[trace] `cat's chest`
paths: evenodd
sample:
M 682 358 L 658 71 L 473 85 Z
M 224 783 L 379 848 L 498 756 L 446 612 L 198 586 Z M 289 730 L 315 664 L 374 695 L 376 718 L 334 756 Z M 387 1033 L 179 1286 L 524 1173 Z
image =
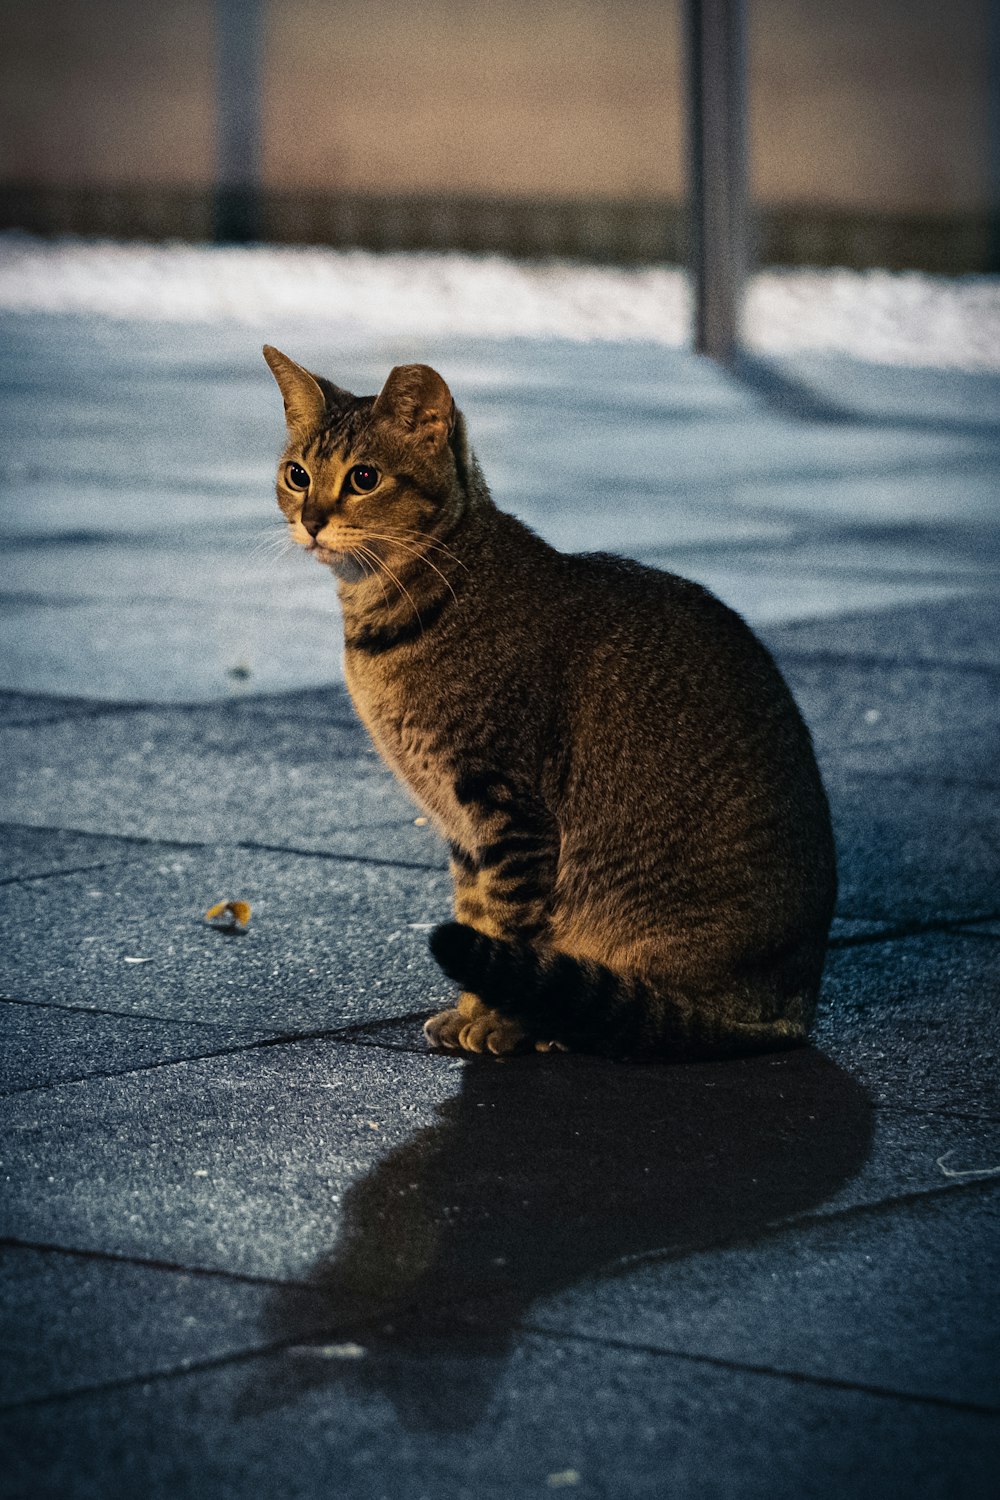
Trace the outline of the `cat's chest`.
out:
M 414 704 L 405 702 L 396 684 L 388 687 L 346 659 L 345 678 L 356 709 L 382 758 L 404 783 L 424 810 L 431 815 L 448 838 L 460 840 L 466 832 L 467 812 L 455 797 L 454 789 L 457 748 L 441 727 L 442 715 L 430 701 Z

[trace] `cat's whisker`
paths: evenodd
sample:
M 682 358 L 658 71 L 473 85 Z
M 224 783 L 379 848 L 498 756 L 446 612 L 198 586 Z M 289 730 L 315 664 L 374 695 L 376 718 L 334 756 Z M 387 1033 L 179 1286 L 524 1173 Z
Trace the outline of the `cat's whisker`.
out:
M 447 578 L 440 568 L 435 566 L 428 556 L 396 537 L 383 537 L 373 530 L 368 533 L 375 541 L 391 541 L 404 550 L 419 562 L 426 562 L 428 568 L 432 568 L 444 584 L 456 602 L 459 597 L 451 584 L 451 580 Z
M 352 558 L 366 560 L 373 565 L 372 574 L 379 582 L 385 604 L 388 609 L 389 602 L 384 583 L 382 578 L 377 556 L 361 544 L 357 544 L 354 548 L 350 549 L 349 554 Z
M 397 541 L 401 546 L 407 541 L 416 546 L 421 555 L 425 556 L 427 552 L 437 552 L 441 561 L 447 560 L 452 561 L 468 573 L 469 569 L 465 563 L 450 549 L 430 538 L 425 537 L 420 533 L 414 533 L 410 536 L 393 533 L 385 539 Z
M 380 560 L 373 550 L 357 542 L 351 550 L 352 555 L 366 563 L 368 573 L 379 581 L 383 594 L 384 600 L 387 606 L 389 602 L 382 576 L 382 565 Z
M 450 592 L 457 603 L 457 595 L 450 581 L 440 569 L 416 548 L 407 543 L 402 541 L 400 537 L 369 532 L 366 534 L 373 539 L 393 542 L 401 547 L 418 560 L 427 564 L 442 580 Z
M 273 561 L 286 554 L 289 549 L 287 545 L 282 543 L 277 545 L 271 544 L 255 548 L 246 555 L 246 562 L 248 567 L 259 562 Z
M 422 623 L 420 612 L 409 592 L 395 573 L 382 558 L 378 558 L 376 553 L 369 554 L 377 561 L 381 569 L 386 573 L 396 586 L 399 591 L 406 597 L 414 611 L 418 622 Z
M 276 541 L 288 537 L 288 523 L 283 520 L 277 520 L 271 526 L 258 526 L 252 534 L 256 541 Z
M 375 539 L 396 543 L 402 547 L 410 549 L 412 553 L 429 562 L 426 553 L 430 551 L 436 551 L 442 554 L 442 559 L 447 558 L 462 567 L 465 572 L 469 571 L 465 563 L 445 545 L 421 532 L 400 532 L 396 531 L 377 533 L 368 531 L 368 535 Z
M 420 543 L 429 548 L 439 551 L 467 572 L 470 571 L 466 563 L 451 549 L 439 539 L 418 531 L 407 531 L 392 534 L 392 539 L 401 541 L 405 539 Z
M 253 561 L 270 556 L 278 556 L 289 549 L 292 544 L 286 526 L 281 533 L 276 533 L 273 528 L 269 528 L 266 532 L 258 533 L 252 544 L 248 547 L 246 555 L 248 559 Z

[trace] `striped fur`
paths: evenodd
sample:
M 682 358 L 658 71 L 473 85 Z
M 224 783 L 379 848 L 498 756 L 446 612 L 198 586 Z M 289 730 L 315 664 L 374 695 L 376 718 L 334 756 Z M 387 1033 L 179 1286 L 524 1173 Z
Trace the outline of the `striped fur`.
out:
M 430 950 L 446 975 L 466 991 L 474 992 L 489 1007 L 525 1026 L 534 1036 L 554 1036 L 571 1049 L 617 1055 L 665 1053 L 676 1061 L 752 1054 L 801 1043 L 807 1034 L 803 1019 L 779 1018 L 766 1024 L 728 1015 L 717 1006 L 698 1002 L 697 997 L 679 995 L 636 975 L 617 973 L 595 961 L 582 959 L 520 939 L 496 939 L 458 921 L 439 925 L 430 936 Z
M 774 662 L 741 619 L 703 589 L 673 575 L 610 556 L 561 554 L 493 503 L 446 383 L 425 365 L 397 367 L 378 396 L 358 398 L 269 349 L 265 350 L 285 403 L 289 440 L 279 468 L 277 494 L 292 536 L 335 575 L 344 619 L 346 684 L 377 748 L 449 845 L 455 920 L 434 932 L 432 952 L 462 994 L 424 1028 L 436 1046 L 480 1052 L 555 1045 L 615 1052 L 657 1052 L 673 1058 L 734 1055 L 804 1039 L 818 990 L 836 885 L 829 811 L 807 731 Z M 351 479 L 360 464 L 379 476 L 370 492 Z

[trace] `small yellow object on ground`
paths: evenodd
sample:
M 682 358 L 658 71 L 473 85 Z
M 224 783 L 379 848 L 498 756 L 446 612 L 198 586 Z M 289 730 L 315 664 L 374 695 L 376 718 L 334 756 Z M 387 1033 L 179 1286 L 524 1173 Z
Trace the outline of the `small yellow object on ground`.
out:
M 223 900 L 213 905 L 204 913 L 204 920 L 211 921 L 223 916 L 228 916 L 231 925 L 238 925 L 244 928 L 249 923 L 251 912 L 251 905 L 245 901 Z

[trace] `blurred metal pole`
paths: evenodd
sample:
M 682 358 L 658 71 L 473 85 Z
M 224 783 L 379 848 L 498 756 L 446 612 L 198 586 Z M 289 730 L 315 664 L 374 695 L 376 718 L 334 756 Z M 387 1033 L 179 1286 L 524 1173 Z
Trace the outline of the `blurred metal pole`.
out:
M 232 242 L 252 241 L 260 237 L 261 104 L 263 64 L 264 0 L 215 0 L 216 34 L 216 180 L 214 208 L 214 239 Z
M 686 0 L 688 56 L 688 128 L 690 163 L 690 246 L 696 297 L 695 349 L 725 363 L 732 359 L 737 351 L 741 307 L 748 260 L 745 0 Z
M 989 233 L 986 269 L 994 273 L 1000 272 L 1000 0 L 989 0 L 987 11 L 988 43 L 988 97 Z

